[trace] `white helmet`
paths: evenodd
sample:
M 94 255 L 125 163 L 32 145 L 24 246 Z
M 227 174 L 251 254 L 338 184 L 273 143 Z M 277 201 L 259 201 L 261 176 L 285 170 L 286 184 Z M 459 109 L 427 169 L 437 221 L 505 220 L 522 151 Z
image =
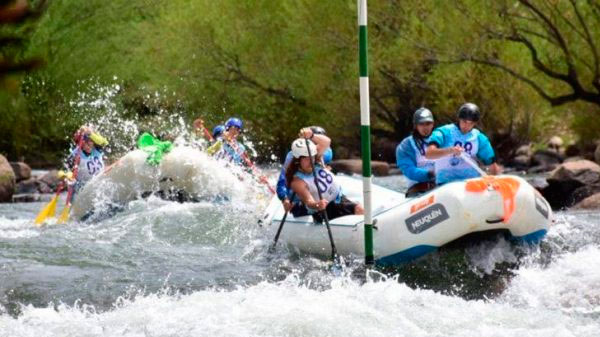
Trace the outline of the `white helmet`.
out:
M 309 156 L 309 151 L 307 150 L 310 150 L 310 155 L 314 157 L 317 153 L 317 148 L 315 144 L 310 140 L 309 140 L 302 138 L 298 138 L 293 142 L 291 147 L 292 149 L 292 153 L 294 158 L 298 158 L 302 156 Z M 307 147 L 307 143 L 309 147 L 308 149 Z

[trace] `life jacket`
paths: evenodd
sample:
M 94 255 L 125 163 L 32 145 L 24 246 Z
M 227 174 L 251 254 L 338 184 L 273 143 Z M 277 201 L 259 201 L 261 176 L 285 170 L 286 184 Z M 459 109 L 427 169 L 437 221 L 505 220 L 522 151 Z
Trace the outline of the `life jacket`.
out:
M 435 160 L 435 166 L 436 184 L 441 184 L 453 181 L 466 179 L 470 178 L 479 177 L 480 173 L 462 158 L 458 156 L 447 156 Z M 474 128 L 466 134 L 462 133 L 457 125 L 454 124 L 449 130 L 448 136 L 443 147 L 458 146 L 462 147 L 467 155 L 476 161 L 476 156 L 479 149 L 479 137 L 480 131 Z
M 238 165 L 243 165 L 244 161 L 242 156 L 245 151 L 245 147 L 241 144 L 236 142 L 237 148 L 237 152 L 226 140 L 220 139 L 219 141 L 223 143 L 221 148 L 215 155 L 216 158 L 232 162 Z
M 83 185 L 88 181 L 94 176 L 103 172 L 104 168 L 103 156 L 103 152 L 94 147 L 90 153 L 91 154 L 87 154 L 82 150 L 76 149 L 72 154 L 72 156 L 76 156 L 79 150 L 80 156 L 78 169 L 77 176 L 77 183 Z
M 434 170 L 435 161 L 431 159 L 425 158 L 425 150 L 427 146 L 426 140 L 422 141 L 421 146 L 418 146 L 413 136 L 411 136 L 409 141 L 415 152 L 415 157 L 416 167 L 432 171 Z M 416 184 L 421 182 L 412 180 L 406 177 L 407 183 L 409 188 Z
M 318 191 L 321 191 L 321 198 L 329 202 L 334 202 L 338 203 L 341 202 L 342 192 L 341 186 L 337 183 L 333 174 L 319 165 L 315 165 L 314 168 L 317 176 L 316 183 L 312 172 L 309 174 L 299 171 L 293 175 L 304 181 L 308 187 L 311 195 L 314 200 L 320 200 Z M 315 213 L 316 210 L 307 207 L 309 214 Z

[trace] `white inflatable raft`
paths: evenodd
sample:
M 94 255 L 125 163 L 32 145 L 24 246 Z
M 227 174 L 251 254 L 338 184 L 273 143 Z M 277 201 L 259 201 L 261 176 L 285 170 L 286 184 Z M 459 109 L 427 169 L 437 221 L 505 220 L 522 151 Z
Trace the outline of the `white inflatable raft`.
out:
M 152 166 L 146 163 L 147 153 L 141 150 L 135 150 L 128 153 L 117 161 L 111 168 L 94 177 L 75 195 L 71 214 L 73 218 L 79 220 L 97 211 L 102 212 L 116 205 L 121 206 L 132 200 L 142 197 L 151 193 L 184 193 L 188 199 L 196 199 L 213 198 L 221 196 L 227 197 L 233 194 L 233 187 L 240 189 L 239 176 L 235 175 L 235 168 L 229 169 L 222 169 L 224 164 L 208 156 L 205 152 L 189 147 L 175 147 L 169 153 L 165 154 L 159 166 Z
M 376 185 L 372 186 L 374 233 L 374 248 L 375 258 L 378 265 L 393 265 L 412 260 L 466 235 L 477 232 L 506 229 L 513 239 L 530 243 L 537 243 L 545 235 L 551 222 L 552 212 L 548 202 L 529 184 L 522 178 L 515 176 L 497 176 L 450 183 L 443 185 L 420 197 L 406 199 L 403 194 Z M 279 239 L 302 252 L 327 257 L 331 254 L 329 238 L 324 224 L 315 224 L 311 216 L 295 218 L 289 213 Z M 352 255 L 359 257 L 364 257 L 364 216 L 351 215 L 330 220 L 331 229 L 338 254 L 345 256 Z M 278 228 L 284 213 L 281 203 L 275 196 L 264 214 L 263 221 L 275 232 Z M 362 202 L 362 181 L 346 176 L 336 176 L 349 199 Z

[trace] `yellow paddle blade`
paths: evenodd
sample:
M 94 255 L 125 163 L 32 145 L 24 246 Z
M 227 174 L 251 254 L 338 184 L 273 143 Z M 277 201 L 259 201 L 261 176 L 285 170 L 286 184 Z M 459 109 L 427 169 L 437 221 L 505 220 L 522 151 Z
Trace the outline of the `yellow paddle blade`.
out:
M 66 223 L 69 217 L 70 209 L 71 205 L 69 204 L 67 204 L 61 213 L 61 214 L 57 222 L 57 224 L 62 224 Z
M 58 198 L 56 194 L 47 205 L 40 211 L 35 220 L 34 223 L 37 227 L 42 227 L 45 220 L 49 217 L 54 217 L 56 209 Z

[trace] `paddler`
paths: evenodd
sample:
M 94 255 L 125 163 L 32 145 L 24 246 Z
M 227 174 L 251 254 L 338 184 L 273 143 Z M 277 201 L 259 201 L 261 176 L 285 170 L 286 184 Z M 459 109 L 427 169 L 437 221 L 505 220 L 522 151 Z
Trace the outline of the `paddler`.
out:
M 489 174 L 501 174 L 502 169 L 496 162 L 496 158 L 495 153 L 488 138 L 485 134 L 475 127 L 480 119 L 481 113 L 477 105 L 470 103 L 465 103 L 457 111 L 458 122 L 445 125 L 434 130 L 429 138 L 426 153 L 427 159 L 435 159 L 435 166 L 436 184 L 442 184 L 458 180 L 462 180 L 470 178 L 479 177 L 481 174 L 460 156 L 463 152 L 475 160 L 479 159 L 484 165 L 488 166 L 488 170 Z
M 288 185 L 286 177 L 286 170 L 293 159 L 293 151 L 288 151 L 279 176 L 276 188 L 278 198 L 280 199 L 286 212 L 291 210 L 293 215 L 296 217 L 306 215 L 308 214 L 305 207 L 295 195 L 294 196 L 289 188 L 288 190 Z M 333 152 L 330 146 L 328 147 L 323 154 L 322 158 L 323 162 L 321 163 L 324 167 L 332 161 L 333 157 Z M 320 126 L 310 126 L 309 129 L 316 135 L 326 135 L 325 129 Z
M 291 146 L 293 158 L 286 170 L 286 178 L 289 188 L 295 193 L 305 206 L 308 214 L 312 214 L 315 222 L 323 222 L 321 211 L 325 210 L 329 219 L 354 214 L 364 214 L 364 209 L 359 203 L 351 201 L 345 197 L 339 184 L 336 180 L 335 175 L 322 165 L 322 157 L 332 141 L 324 134 L 316 134 L 309 128 L 303 128 L 300 132 L 300 137 L 293 142 Z M 313 162 L 316 175 L 316 180 L 313 174 Z M 319 191 L 322 197 L 319 198 Z
M 243 166 L 245 162 L 243 157 L 246 156 L 245 146 L 236 140 L 243 130 L 243 123 L 241 119 L 234 117 L 227 120 L 224 127 L 225 129 L 215 143 L 209 147 L 206 151 L 209 155 L 213 155 L 217 158 L 232 162 L 238 165 Z
M 396 148 L 396 157 L 397 165 L 401 170 L 408 182 L 408 189 L 406 193 L 406 197 L 413 197 L 431 190 L 435 187 L 435 182 L 434 161 L 426 158 L 425 153 L 428 140 L 431 135 L 434 125 L 434 117 L 431 111 L 425 107 L 421 107 L 414 112 L 413 117 L 413 129 L 412 134 L 404 139 Z
M 82 126 L 74 135 L 73 139 L 75 147 L 71 152 L 66 161 L 67 172 L 60 171 L 59 176 L 63 178 L 73 179 L 72 172 L 77 164 L 78 168 L 73 188 L 75 193 L 82 187 L 92 178 L 104 171 L 104 148 L 108 143 L 107 139 L 96 132 L 90 127 L 86 126 Z

